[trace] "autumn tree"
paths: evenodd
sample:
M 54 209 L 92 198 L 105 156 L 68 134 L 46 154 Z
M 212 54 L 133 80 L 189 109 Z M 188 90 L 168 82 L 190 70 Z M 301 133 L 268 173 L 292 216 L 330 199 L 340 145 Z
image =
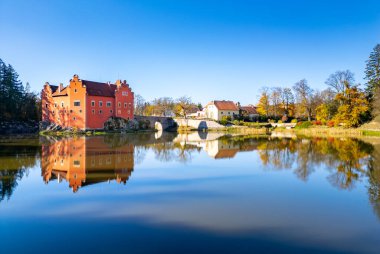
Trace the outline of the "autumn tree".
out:
M 365 93 L 360 90 L 357 86 L 350 86 L 347 81 L 345 84 L 345 92 L 338 93 L 336 96 L 337 101 L 341 102 L 336 115 L 334 118 L 345 125 L 345 127 L 355 127 L 359 126 L 362 122 L 363 117 L 369 108 L 369 104 L 367 99 Z
M 261 93 L 259 101 L 257 105 L 257 111 L 259 115 L 268 117 L 269 111 L 269 105 L 270 107 L 269 98 L 269 89 L 265 87 L 261 89 Z
M 174 100 L 170 97 L 161 97 L 153 100 L 149 105 L 149 114 L 152 115 L 164 116 L 168 114 L 174 110 L 174 105 L 175 107 Z
M 187 114 L 192 110 L 198 109 L 197 105 L 193 104 L 191 98 L 186 96 L 182 96 L 176 100 L 175 107 L 175 111 L 176 115 L 178 115 L 182 116 L 186 118 Z

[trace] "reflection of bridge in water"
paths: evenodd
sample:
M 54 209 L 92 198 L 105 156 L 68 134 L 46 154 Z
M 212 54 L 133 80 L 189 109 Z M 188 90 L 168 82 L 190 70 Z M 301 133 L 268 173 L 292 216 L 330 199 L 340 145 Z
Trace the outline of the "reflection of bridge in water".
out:
M 192 132 L 185 134 L 179 134 L 173 141 L 181 144 L 181 146 L 186 147 L 187 145 L 191 145 L 202 148 L 209 156 L 215 159 L 220 159 L 233 158 L 238 152 L 247 151 L 254 151 L 257 147 L 257 142 L 253 143 L 249 143 L 242 146 L 242 144 L 238 142 L 234 142 L 227 136 L 223 133 L 213 132 Z
M 181 153 L 181 156 L 191 155 L 192 147 L 202 148 L 210 157 L 217 159 L 228 158 L 232 158 L 240 151 L 250 151 L 256 149 L 255 145 L 251 147 L 243 149 L 240 145 L 231 142 L 227 139 L 223 139 L 224 133 L 211 133 L 196 132 L 188 134 L 171 134 L 165 133 L 159 136 L 150 134 L 144 135 L 131 135 L 88 137 L 68 138 L 46 142 L 42 146 L 42 157 L 41 162 L 42 176 L 45 183 L 55 180 L 59 182 L 65 180 L 69 183 L 69 187 L 75 192 L 81 187 L 97 183 L 114 181 L 125 184 L 128 180 L 134 168 L 135 147 L 137 146 L 152 150 L 157 154 L 163 154 L 173 153 L 173 156 L 166 156 L 167 160 L 172 160 L 176 157 L 175 151 L 186 151 L 186 153 Z

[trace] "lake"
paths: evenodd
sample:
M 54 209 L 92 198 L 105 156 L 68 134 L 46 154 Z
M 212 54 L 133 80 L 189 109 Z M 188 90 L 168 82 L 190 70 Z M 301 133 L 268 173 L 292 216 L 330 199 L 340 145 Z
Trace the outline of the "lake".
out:
M 194 133 L 187 134 L 153 133 L 64 138 L 42 137 L 6 138 L 0 139 L 0 221 L 1 253 L 226 253 L 380 253 L 380 139 L 366 141 L 346 138 L 324 138 L 231 136 L 218 133 Z

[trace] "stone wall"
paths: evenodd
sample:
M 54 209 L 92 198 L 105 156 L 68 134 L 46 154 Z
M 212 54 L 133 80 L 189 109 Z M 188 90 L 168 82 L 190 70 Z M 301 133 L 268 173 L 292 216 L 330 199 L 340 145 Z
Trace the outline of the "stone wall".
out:
M 174 120 L 180 128 L 181 127 L 188 127 L 199 130 L 210 129 L 225 129 L 225 126 L 222 125 L 214 121 L 208 120 L 189 119 L 179 118 L 175 118 Z

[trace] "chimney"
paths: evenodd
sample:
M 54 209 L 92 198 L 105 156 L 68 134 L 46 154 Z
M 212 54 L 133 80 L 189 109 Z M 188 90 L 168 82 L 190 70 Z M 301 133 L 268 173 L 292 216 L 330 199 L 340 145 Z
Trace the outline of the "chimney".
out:
M 58 87 L 58 92 L 60 93 L 63 89 L 63 85 L 61 82 Z

